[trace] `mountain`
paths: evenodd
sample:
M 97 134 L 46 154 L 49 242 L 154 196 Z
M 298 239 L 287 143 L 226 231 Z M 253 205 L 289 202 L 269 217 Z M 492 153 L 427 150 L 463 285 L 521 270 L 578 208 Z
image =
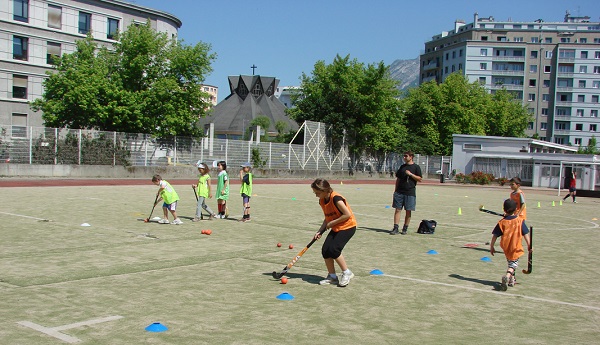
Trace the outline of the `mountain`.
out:
M 401 90 L 404 90 L 410 87 L 414 87 L 418 86 L 419 74 L 419 58 L 408 60 L 395 60 L 390 66 L 390 71 L 392 79 L 398 80 L 400 83 L 398 88 Z

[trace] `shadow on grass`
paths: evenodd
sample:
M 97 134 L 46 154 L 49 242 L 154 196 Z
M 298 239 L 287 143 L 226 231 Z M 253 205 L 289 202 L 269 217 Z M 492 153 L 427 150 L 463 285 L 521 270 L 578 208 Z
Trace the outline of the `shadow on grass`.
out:
M 313 284 L 319 284 L 320 280 L 324 279 L 324 277 L 322 276 L 318 276 L 309 274 L 293 273 L 289 272 L 284 275 L 289 279 L 301 279 L 306 282 Z M 272 277 L 272 273 L 262 273 L 265 275 L 270 277 L 274 280 L 276 280 Z
M 386 229 L 382 229 L 366 227 L 361 226 L 356 228 L 358 229 L 356 230 L 364 230 L 368 231 L 379 232 L 389 234 L 390 232 L 390 230 Z
M 496 290 L 500 290 L 499 287 L 499 283 L 495 281 L 484 280 L 473 278 L 466 277 L 456 274 L 450 274 L 449 277 L 461 280 L 473 282 L 492 287 Z

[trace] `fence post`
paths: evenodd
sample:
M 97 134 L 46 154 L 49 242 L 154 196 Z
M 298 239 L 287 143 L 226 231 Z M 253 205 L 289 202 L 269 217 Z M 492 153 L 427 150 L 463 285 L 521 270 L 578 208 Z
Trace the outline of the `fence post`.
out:
M 113 132 L 114 136 L 113 134 L 113 166 L 116 166 L 116 132 Z
M 229 139 L 225 139 L 225 160 L 227 163 L 228 159 L 228 143 Z
M 54 138 L 54 165 L 57 165 L 58 144 L 58 128 L 54 128 L 55 133 Z
M 81 129 L 79 129 L 78 132 L 78 165 L 81 165 L 81 144 L 82 136 Z
M 272 142 L 269 142 L 269 169 L 271 168 L 272 152 Z
M 33 139 L 32 141 L 33 135 L 33 127 L 31 126 L 29 126 L 29 162 L 30 166 L 32 163 L 32 159 L 33 143 Z
M 144 134 L 144 145 L 145 151 L 144 162 L 144 166 L 148 166 L 148 145 L 147 134 Z
M 173 166 L 177 166 L 177 136 L 174 136 L 174 149 L 173 162 Z

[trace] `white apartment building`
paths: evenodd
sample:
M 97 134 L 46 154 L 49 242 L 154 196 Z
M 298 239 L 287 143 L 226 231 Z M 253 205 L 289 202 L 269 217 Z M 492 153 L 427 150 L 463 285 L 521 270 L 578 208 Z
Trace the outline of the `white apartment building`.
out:
M 586 146 L 593 135 L 599 140 L 600 119 L 598 115 L 600 107 L 600 22 L 591 22 L 589 17 L 573 17 L 567 11 L 563 22 L 547 22 L 541 19 L 529 22 L 498 21 L 492 17 L 480 18 L 476 12 L 472 24 L 457 19 L 452 30 L 438 34 L 425 44 L 425 51 L 420 57 L 420 83 L 434 80 L 440 83 L 453 72 L 463 73 L 471 82 L 479 82 L 491 92 L 504 88 L 514 93 L 528 109 L 533 118 L 528 127 L 527 134 L 542 140 L 564 145 Z
M 74 52 L 76 40 L 85 38 L 89 31 L 99 44 L 110 44 L 115 42 L 115 32 L 124 30 L 130 25 L 144 24 L 149 20 L 155 30 L 168 33 L 170 37 L 176 37 L 182 22 L 176 17 L 168 13 L 120 0 L 0 0 L 0 123 L 11 130 L 6 134 L 13 138 L 27 137 L 26 126 L 43 126 L 42 114 L 33 112 L 28 103 L 43 95 L 42 81 L 47 77 L 46 71 L 53 69 L 52 57 Z

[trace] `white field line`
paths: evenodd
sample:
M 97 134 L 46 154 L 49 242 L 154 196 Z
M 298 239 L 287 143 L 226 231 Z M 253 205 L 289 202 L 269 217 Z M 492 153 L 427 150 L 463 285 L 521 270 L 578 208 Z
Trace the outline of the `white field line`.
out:
M 43 221 L 47 221 L 48 219 L 43 218 L 39 218 L 25 215 L 16 214 L 5 212 L 0 212 L 0 214 L 8 215 L 13 216 L 25 218 L 37 220 Z
M 469 290 L 474 291 L 496 294 L 504 296 L 519 297 L 530 300 L 575 307 L 587 309 L 592 310 L 600 311 L 600 307 L 596 307 L 582 304 L 572 303 L 556 300 L 535 297 L 524 295 L 515 294 L 504 292 L 470 287 L 452 284 L 419 279 L 392 275 L 386 274 L 381 275 L 381 276 L 411 281 L 428 284 L 434 285 L 438 285 Z
M 35 323 L 28 321 L 22 321 L 16 322 L 21 325 L 38 331 L 61 340 L 68 343 L 77 343 L 81 341 L 81 340 L 75 337 L 70 336 L 60 332 L 61 331 L 84 326 L 87 326 L 100 323 L 117 320 L 124 317 L 117 315 L 103 318 L 89 320 L 71 324 L 55 327 L 45 327 Z

